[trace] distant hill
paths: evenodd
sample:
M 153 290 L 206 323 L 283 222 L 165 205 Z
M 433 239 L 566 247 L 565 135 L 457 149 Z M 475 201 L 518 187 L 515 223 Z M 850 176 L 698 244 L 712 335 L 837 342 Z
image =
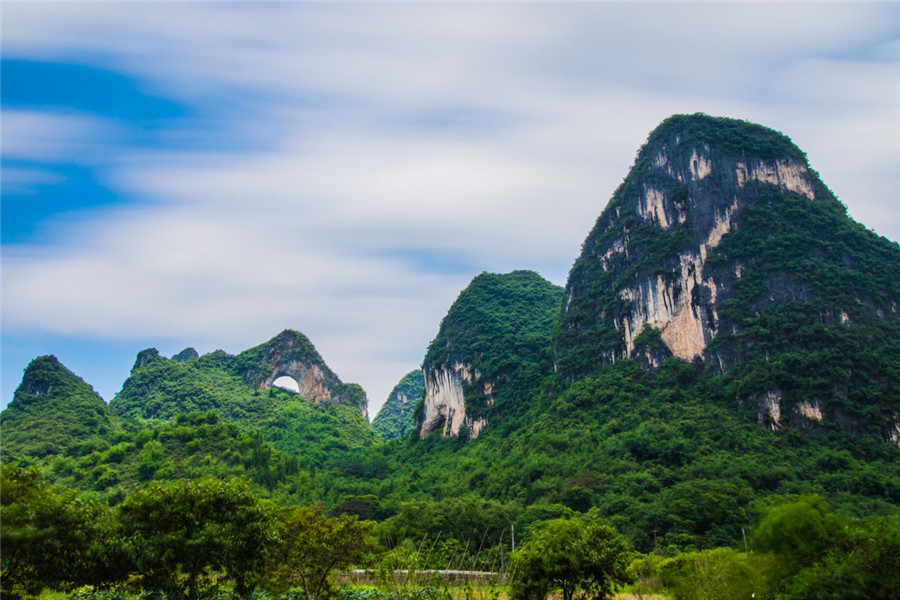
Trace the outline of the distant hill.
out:
M 372 427 L 380 435 L 386 439 L 392 439 L 406 437 L 415 430 L 415 421 L 414 416 L 417 408 L 422 400 L 424 389 L 424 379 L 422 370 L 418 369 L 405 375 L 393 389 L 377 415 L 372 421 Z
M 110 409 L 114 414 L 143 423 L 172 419 L 184 413 L 215 412 L 223 422 L 234 423 L 249 430 L 258 430 L 274 447 L 321 465 L 334 451 L 373 444 L 377 437 L 365 418 L 366 397 L 359 385 L 343 383 L 324 362 L 308 339 L 298 332 L 286 330 L 271 340 L 234 356 L 218 351 L 181 362 L 163 357 L 154 349 L 141 351 L 121 391 L 110 403 Z M 300 390 L 299 395 L 273 385 L 278 377 L 293 377 Z
M 120 392 L 109 404 L 114 414 L 143 419 L 168 418 L 183 412 L 214 410 L 224 411 L 224 415 L 238 417 L 248 409 L 229 401 L 234 395 L 241 396 L 270 389 L 280 377 L 290 377 L 297 385 L 300 395 L 307 401 L 318 403 L 333 403 L 354 407 L 366 415 L 367 403 L 364 391 L 357 384 L 344 384 L 325 363 L 308 338 L 296 331 L 286 330 L 267 342 L 233 356 L 220 350 L 200 357 L 188 349 L 169 359 L 160 356 L 156 349 L 148 349 L 140 352 L 131 373 Z
M 23 456 L 41 457 L 58 453 L 70 446 L 87 442 L 93 438 L 104 438 L 122 430 L 122 422 L 111 413 L 103 399 L 90 386 L 60 363 L 55 356 L 42 356 L 34 359 L 28 366 L 10 404 L 0 414 L 2 421 L 2 450 L 3 462 Z

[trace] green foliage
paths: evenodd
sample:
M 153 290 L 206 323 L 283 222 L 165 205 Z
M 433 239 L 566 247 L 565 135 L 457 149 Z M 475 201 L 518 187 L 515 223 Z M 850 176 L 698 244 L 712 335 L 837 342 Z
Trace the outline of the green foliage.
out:
M 196 480 L 177 480 L 151 483 L 129 495 L 116 509 L 124 534 L 131 542 L 134 559 L 143 590 L 163 592 L 171 597 L 193 600 L 199 597 L 201 590 L 223 574 L 235 583 L 235 592 L 246 595 L 264 571 L 267 549 L 271 542 L 270 531 L 271 511 L 252 492 L 248 484 L 236 479 L 221 481 L 207 477 Z
M 842 525 L 838 517 L 831 512 L 830 508 L 818 495 L 807 495 L 787 503 L 776 505 L 766 510 L 764 518 L 759 522 L 754 531 L 754 546 L 760 550 L 777 554 L 787 563 L 785 567 L 790 570 L 796 570 L 812 561 L 834 543 Z
M 423 363 L 425 372 L 440 365 L 451 366 L 456 363 L 465 364 L 475 375 L 475 380 L 468 384 L 465 398 L 467 415 L 501 414 L 508 415 L 523 412 L 525 408 L 521 398 L 534 390 L 551 367 L 549 349 L 550 335 L 559 310 L 563 290 L 547 281 L 532 271 L 516 271 L 506 274 L 483 273 L 474 278 L 467 288 L 462 291 L 442 321 L 437 335 L 429 346 Z M 488 395 L 494 399 L 494 406 L 488 408 Z
M 813 494 L 774 504 L 765 510 L 753 533 L 754 544 L 760 551 L 769 553 L 773 558 L 773 590 L 782 598 L 792 600 L 853 598 L 883 600 L 896 597 L 900 580 L 900 512 L 884 516 L 856 519 L 834 513 L 822 499 Z
M 767 557 L 739 552 L 730 548 L 717 548 L 715 549 L 688 553 L 658 563 L 659 576 L 666 590 L 678 600 L 718 600 L 724 598 L 736 600 L 749 600 L 759 597 L 764 597 L 768 589 L 768 581 L 767 574 L 771 567 Z
M 358 386 L 341 384 L 334 375 L 334 387 L 341 392 L 346 403 L 325 402 L 317 404 L 307 402 L 299 395 L 277 388 L 259 390 L 247 384 L 244 378 L 256 379 L 248 373 L 268 359 L 274 350 L 289 342 L 298 346 L 284 350 L 289 357 L 320 359 L 306 339 L 293 332 L 286 332 L 270 342 L 235 356 L 217 352 L 183 363 L 156 356 L 153 360 L 140 360 L 123 386 L 123 390 L 109 405 L 118 414 L 150 425 L 158 421 L 165 421 L 186 413 L 201 412 L 214 412 L 222 421 L 238 425 L 245 429 L 258 431 L 273 447 L 302 458 L 309 465 L 322 466 L 335 452 L 372 445 L 378 439 L 358 407 L 365 404 L 364 396 Z
M 336 596 L 331 576 L 334 571 L 345 569 L 366 559 L 367 555 L 378 548 L 372 532 L 373 523 L 358 521 L 355 516 L 344 515 L 337 517 L 328 517 L 319 503 L 309 507 L 301 508 L 280 515 L 276 528 L 276 535 L 271 551 L 268 571 L 270 580 L 275 590 L 285 590 L 300 584 L 307 600 L 323 600 Z
M 233 424 L 220 423 L 216 413 L 181 414 L 175 420 L 156 423 L 154 427 L 118 436 L 114 445 L 79 456 L 78 446 L 70 447 L 62 454 L 48 458 L 48 473 L 58 482 L 78 488 L 99 491 L 112 502 L 143 482 L 176 478 L 194 478 L 206 474 L 222 478 L 239 475 L 246 476 L 261 488 L 271 492 L 301 472 L 301 461 L 296 457 L 274 449 L 259 433 L 246 431 Z
M 337 595 L 338 600 L 452 600 L 453 596 L 446 587 L 429 586 L 429 587 L 404 588 L 388 590 L 383 590 L 375 588 L 345 587 L 340 589 Z
M 878 236 L 850 218 L 845 208 L 806 165 L 806 157 L 785 135 L 747 122 L 699 115 L 677 115 L 660 124 L 639 153 L 633 168 L 597 221 L 569 275 L 565 309 L 553 337 L 559 370 L 574 380 L 596 372 L 605 363 L 628 356 L 657 364 L 669 351 L 648 328 L 636 338 L 634 350 L 625 347 L 625 325 L 635 310 L 628 299 L 640 288 L 646 295 L 683 277 L 681 256 L 707 243 L 705 224 L 730 213 L 730 229 L 709 252 L 705 265 L 695 276 L 715 284 L 713 297 L 699 285 L 690 301 L 696 315 L 716 320 L 715 337 L 703 355 L 708 364 L 727 373 L 728 395 L 752 409 L 765 393 L 779 393 L 787 426 L 823 429 L 793 410 L 802 403 L 814 402 L 823 409 L 826 423 L 839 423 L 851 430 L 884 437 L 900 390 L 900 316 L 900 245 Z M 770 184 L 746 185 L 732 169 L 763 161 L 791 161 L 808 170 L 813 199 Z M 669 216 L 666 226 L 645 218 L 643 207 L 648 186 L 658 194 Z M 691 176 L 697 151 L 717 166 L 708 177 Z
M 0 464 L 0 488 L 3 492 L 0 507 L 2 558 L 0 569 L 4 596 L 35 595 L 46 586 L 59 588 L 73 583 L 83 583 L 102 586 L 124 579 L 127 572 L 123 539 L 117 535 L 108 506 L 65 489 L 51 487 L 33 467 L 22 468 L 12 463 Z
M 606 366 L 596 374 L 564 387 L 549 379 L 545 384 L 556 392 L 529 397 L 530 411 L 505 421 L 503 427 L 486 428 L 478 438 L 466 444 L 433 436 L 424 440 L 402 440 L 358 454 L 357 463 L 335 463 L 337 470 L 316 473 L 331 485 L 326 501 L 336 506 L 345 497 L 374 496 L 368 514 L 399 515 L 390 521 L 392 539 L 433 540 L 438 533 L 466 544 L 467 538 L 440 523 L 441 505 L 457 498 L 485 498 L 509 507 L 530 507 L 513 517 L 518 541 L 525 541 L 535 523 L 565 515 L 565 511 L 597 508 L 644 553 L 657 549 L 667 554 L 726 545 L 740 547 L 754 517 L 753 507 L 774 494 L 819 493 L 848 514 L 884 514 L 900 500 L 900 450 L 876 437 L 860 437 L 838 431 L 812 436 L 788 429 L 773 431 L 759 427 L 755 417 L 735 411 L 725 381 L 680 360 L 669 359 L 651 374 L 629 360 Z M 475 534 L 479 543 L 488 523 Z
M 474 495 L 435 501 L 422 500 L 402 503 L 398 514 L 384 521 L 378 531 L 386 547 L 394 547 L 403 540 L 413 540 L 431 549 L 420 558 L 419 566 L 440 569 L 449 569 L 461 567 L 471 570 L 492 570 L 500 564 L 499 547 L 508 545 L 510 541 L 510 528 L 515 522 L 521 510 L 518 506 L 484 499 Z
M 854 422 L 855 427 L 878 435 L 890 416 L 900 392 L 900 321 L 894 307 L 900 295 L 900 246 L 870 232 L 847 217 L 844 207 L 832 197 L 812 201 L 805 197 L 771 191 L 744 209 L 740 226 L 727 235 L 710 256 L 710 265 L 744 264 L 743 276 L 734 282 L 734 295 L 723 307 L 724 332 L 709 345 L 709 351 L 734 364 L 728 374 L 733 395 L 749 400 L 771 390 L 781 391 L 785 409 L 812 398 Z
M 406 437 L 415 430 L 415 412 L 424 392 L 424 378 L 421 370 L 417 369 L 404 376 L 391 392 L 382 408 L 372 421 L 372 428 L 385 439 L 392 439 Z
M 92 440 L 98 440 L 122 430 L 122 424 L 111 414 L 102 398 L 85 382 L 63 366 L 54 356 L 42 356 L 33 360 L 26 369 L 21 383 L 14 394 L 14 398 L 2 413 L 2 426 L 3 436 L 2 455 L 4 461 L 55 454 L 74 443 L 88 443 Z
M 768 160 L 790 158 L 806 162 L 806 155 L 784 134 L 766 127 L 743 120 L 712 116 L 700 113 L 690 115 L 684 114 L 674 115 L 663 121 L 651 134 L 647 143 L 638 155 L 638 161 L 644 158 L 648 148 L 653 147 L 660 143 L 672 140 L 678 135 L 679 144 L 689 147 L 718 146 L 733 154 Z
M 627 582 L 626 572 L 628 553 L 628 547 L 625 538 L 610 525 L 602 521 L 595 511 L 582 518 L 560 519 L 549 521 L 532 535 L 531 540 L 513 554 L 511 568 L 510 600 L 544 600 L 551 592 L 560 591 L 564 600 L 611 598 L 616 585 Z

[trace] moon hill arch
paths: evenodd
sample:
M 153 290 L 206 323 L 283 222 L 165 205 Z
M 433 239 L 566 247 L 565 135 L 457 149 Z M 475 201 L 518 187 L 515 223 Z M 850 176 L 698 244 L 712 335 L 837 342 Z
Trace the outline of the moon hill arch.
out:
M 274 380 L 272 385 L 279 388 L 294 392 L 299 394 L 300 389 L 299 384 L 296 380 L 289 376 L 280 376 Z
M 294 330 L 284 330 L 269 341 L 233 356 L 220 350 L 199 357 L 194 349 L 187 349 L 170 359 L 162 356 L 154 347 L 138 353 L 134 366 L 120 393 L 109 404 L 115 414 L 135 416 L 146 419 L 163 418 L 177 406 L 162 406 L 160 400 L 151 401 L 150 396 L 157 396 L 161 391 L 153 390 L 155 378 L 152 372 L 161 369 L 166 369 L 168 380 L 179 379 L 175 369 L 178 363 L 192 364 L 196 368 L 217 370 L 239 379 L 251 389 L 266 390 L 275 387 L 283 388 L 283 378 L 289 378 L 298 385 L 294 390 L 309 402 L 320 403 L 336 403 L 358 408 L 368 420 L 366 393 L 358 384 L 345 384 L 327 365 L 306 336 Z M 204 410 L 215 409 L 217 403 L 215 398 L 207 398 L 209 407 L 197 407 Z M 178 404 L 181 400 L 169 397 L 165 404 Z
M 307 337 L 295 330 L 285 330 L 270 341 L 241 353 L 236 358 L 243 366 L 240 375 L 248 385 L 257 389 L 265 390 L 275 386 L 275 382 L 284 377 L 294 380 L 298 386 L 298 393 L 308 401 L 319 403 L 329 401 L 359 407 L 365 415 L 367 411 L 367 399 L 361 387 L 355 384 L 344 384 L 326 364 Z

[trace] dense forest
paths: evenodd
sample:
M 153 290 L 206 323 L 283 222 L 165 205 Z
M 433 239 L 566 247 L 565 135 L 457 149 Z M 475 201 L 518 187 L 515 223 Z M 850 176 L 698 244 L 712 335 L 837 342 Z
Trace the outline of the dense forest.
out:
M 196 598 L 260 596 L 395 600 L 457 598 L 444 580 L 399 583 L 394 573 L 437 569 L 499 573 L 483 597 L 535 600 L 557 592 L 565 599 L 609 596 L 619 589 L 684 598 L 893 598 L 900 579 L 900 247 L 854 222 L 787 137 L 754 124 L 699 115 L 680 115 L 663 122 L 640 151 L 634 167 L 585 241 L 564 291 L 531 271 L 478 275 L 449 309 L 419 369 L 402 378 L 370 426 L 362 388 L 339 380 L 305 336 L 291 330 L 234 357 L 220 351 L 200 356 L 190 348 L 168 359 L 152 349 L 141 351 L 120 393 L 107 405 L 89 385 L 50 355 L 34 359 L 2 417 L 2 593 L 28 597 L 48 587 L 78 596 Z M 462 409 L 480 428 L 457 433 L 423 427 L 424 414 Z M 375 589 L 341 587 L 334 575 L 352 566 L 372 569 Z M 676 329 L 690 316 L 705 343 L 701 351 L 685 357 Z M 459 405 L 447 406 L 436 372 L 460 377 Z M 300 394 L 272 385 L 283 374 L 302 380 Z M 766 161 L 793 176 L 769 178 Z

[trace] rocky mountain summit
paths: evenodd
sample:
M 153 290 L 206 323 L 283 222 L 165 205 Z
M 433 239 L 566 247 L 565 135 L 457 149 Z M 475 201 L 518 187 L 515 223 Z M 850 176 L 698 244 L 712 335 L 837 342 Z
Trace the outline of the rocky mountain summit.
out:
M 293 330 L 285 330 L 271 340 L 241 353 L 234 359 L 241 376 L 249 386 L 262 390 L 271 388 L 280 377 L 289 377 L 297 383 L 300 395 L 309 401 L 318 403 L 328 401 L 358 407 L 367 418 L 367 399 L 365 393 L 358 384 L 344 384 L 328 366 L 305 335 Z
M 900 247 L 856 223 L 808 164 L 804 153 L 782 134 L 749 122 L 699 115 L 673 115 L 652 132 L 630 172 L 599 217 L 571 271 L 554 340 L 555 366 L 573 380 L 591 373 L 604 363 L 632 358 L 653 369 L 669 356 L 701 363 L 715 373 L 729 373 L 743 382 L 736 394 L 738 402 L 756 405 L 760 422 L 769 427 L 838 423 L 855 428 L 864 427 L 855 406 L 867 405 L 866 425 L 877 423 L 886 432 L 898 431 L 897 387 L 889 352 L 878 352 L 879 359 L 861 356 L 860 338 L 866 338 L 878 349 L 896 346 L 900 305 Z M 868 388 L 865 397 L 851 398 L 862 386 Z

